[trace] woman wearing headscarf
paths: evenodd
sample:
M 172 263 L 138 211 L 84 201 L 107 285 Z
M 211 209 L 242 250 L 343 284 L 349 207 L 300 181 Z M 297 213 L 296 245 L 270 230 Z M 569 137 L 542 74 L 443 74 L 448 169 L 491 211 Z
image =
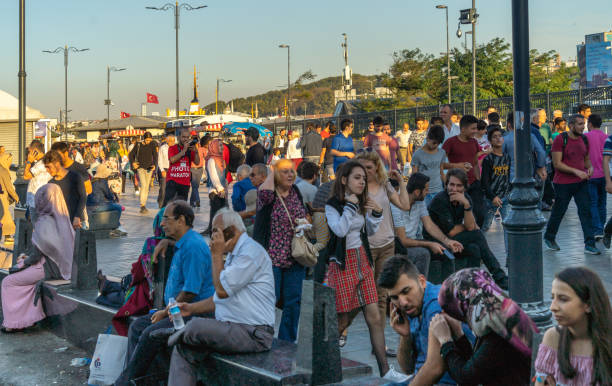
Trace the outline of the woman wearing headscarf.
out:
M 459 271 L 447 278 L 443 283 L 438 296 L 438 301 L 444 313 L 436 315 L 430 323 L 430 344 L 436 337 L 440 353 L 450 375 L 458 384 L 503 385 L 525 385 L 530 383 L 531 351 L 531 344 L 533 333 L 538 331 L 534 323 L 513 300 L 505 296 L 486 270 L 475 268 L 468 268 Z M 473 348 L 463 333 L 461 322 L 467 323 L 477 338 Z
M 8 153 L 2 153 L 0 156 L 0 185 L 1 191 L 0 196 L 0 200 L 2 211 L 2 215 L 0 221 L 2 225 L 2 233 L 5 243 L 13 243 L 13 236 L 15 232 L 15 224 L 9 210 L 10 202 L 18 202 L 19 200 L 10 177 L 9 171 L 12 160 L 12 155 Z
M 206 233 L 210 234 L 213 219 L 216 212 L 227 205 L 227 195 L 226 162 L 224 158 L 224 145 L 221 139 L 214 139 L 208 142 L 205 162 L 208 179 L 207 184 L 209 188 L 210 210 L 210 221 Z
M 42 280 L 52 280 L 59 279 L 70 280 L 73 261 L 73 255 L 75 234 L 61 190 L 56 184 L 46 184 L 37 191 L 35 198 L 35 202 L 38 215 L 32 235 L 32 247 L 28 254 L 19 256 L 18 261 L 18 272 L 9 274 L 2 282 L 2 301 L 3 323 L 2 332 L 8 333 L 20 331 L 45 318 L 42 302 L 37 297 L 37 283 Z

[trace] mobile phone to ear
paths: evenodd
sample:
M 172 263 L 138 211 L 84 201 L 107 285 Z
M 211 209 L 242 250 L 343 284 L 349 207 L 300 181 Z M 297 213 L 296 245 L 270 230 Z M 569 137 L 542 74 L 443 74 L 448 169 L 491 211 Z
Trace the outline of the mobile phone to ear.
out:
M 225 228 L 223 231 L 224 240 L 227 241 L 231 239 L 235 236 L 235 232 L 233 227 L 227 227 L 229 228 Z

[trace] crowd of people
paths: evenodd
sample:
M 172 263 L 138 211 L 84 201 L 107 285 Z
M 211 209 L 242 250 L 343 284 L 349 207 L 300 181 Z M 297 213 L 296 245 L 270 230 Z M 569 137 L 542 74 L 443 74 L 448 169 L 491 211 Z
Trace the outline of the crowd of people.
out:
M 375 117 L 362 137 L 353 138 L 354 122 L 345 118 L 340 124 L 308 125 L 303 134 L 281 130 L 268 144 L 254 126 L 245 131 L 243 153 L 220 137 L 199 136 L 184 128 L 155 141 L 149 132 L 129 146 L 111 140 L 79 148 L 57 141 L 46 154 L 40 141 L 30 143 L 26 168 L 28 215 L 34 225 L 33 248 L 25 253 L 2 284 L 3 333 L 19 332 L 45 317 L 46 306 L 31 301 L 42 278 L 71 278 L 72 252 L 60 246 L 74 244 L 75 230 L 87 226 L 88 215 L 97 211 L 123 211 L 119 201 L 127 180 L 131 180 L 139 196 L 140 213 L 147 214 L 148 195 L 155 179 L 159 185 L 153 237 L 146 239 L 141 255 L 133 267 L 129 293 L 139 294 L 119 300 L 117 307 L 127 307 L 140 317 L 128 325 L 121 308 L 113 322 L 118 333 L 128 336 L 127 364 L 116 384 L 122 385 L 151 373 L 169 371 L 169 385 L 196 385 L 196 369 L 210 352 L 252 353 L 270 350 L 274 336 L 275 307 L 282 309 L 277 339 L 296 342 L 300 317 L 302 282 L 310 278 L 334 288 L 340 347 L 348 343 L 348 328 L 359 311 L 364 315 L 380 376 L 392 383 L 417 385 L 448 384 L 516 385 L 534 382 L 538 385 L 612 384 L 612 313 L 609 297 L 597 274 L 584 267 L 566 268 L 554 276 L 550 309 L 559 326 L 547 331 L 537 351 L 535 379 L 531 380 L 532 339 L 539 329 L 508 295 L 508 276 L 484 236 L 495 219 L 507 216 L 514 172 L 514 122 L 511 114 L 502 126 L 500 115 L 490 105 L 486 120 L 456 113 L 446 104 L 433 119 L 416 118 L 416 131 L 407 123 L 393 136 L 390 125 L 381 116 Z M 578 208 L 587 253 L 598 254 L 596 239 L 609 248 L 612 237 L 612 221 L 606 222 L 606 192 L 612 193 L 609 162 L 612 157 L 612 138 L 601 131 L 602 119 L 583 106 L 566 120 L 555 112 L 552 131 L 541 108 L 531 112 L 533 170 L 542 210 L 551 210 L 543 242 L 549 249 L 560 250 L 555 238 L 572 196 Z M 173 254 L 163 296 L 168 308 L 153 311 L 148 270 L 171 249 Z M 200 233 L 192 228 L 201 203 L 199 189 L 203 179 L 207 183 L 210 212 L 208 228 Z M 174 299 L 185 321 L 185 327 L 175 331 L 169 310 Z M 15 195 L 5 185 L 2 168 L 6 160 L 0 153 L 0 181 L 7 196 L 0 196 L 4 208 Z M 399 348 L 387 347 L 384 330 L 388 322 L 400 339 Z M 112 285 L 100 275 L 100 290 L 109 302 Z M 401 369 L 390 367 L 387 358 L 396 356 Z M 305 263 L 304 254 L 315 255 L 313 263 Z

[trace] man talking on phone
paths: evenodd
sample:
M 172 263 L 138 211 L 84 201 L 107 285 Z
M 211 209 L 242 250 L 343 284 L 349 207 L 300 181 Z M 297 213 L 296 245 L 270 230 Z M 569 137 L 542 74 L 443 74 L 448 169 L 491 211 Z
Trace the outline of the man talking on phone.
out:
M 194 364 L 206 359 L 210 352 L 221 352 L 226 354 L 262 352 L 270 349 L 273 340 L 276 302 L 271 259 L 263 247 L 246 234 L 246 230 L 239 214 L 227 207 L 219 210 L 213 218 L 210 247 L 212 256 L 214 296 L 196 303 L 179 303 L 182 315 L 204 314 L 214 312 L 215 318 L 192 318 L 184 327 L 169 338 L 168 346 L 174 346 L 172 354 L 168 382 L 169 386 L 196 385 L 196 372 Z M 226 254 L 225 263 L 222 257 Z
M 444 363 L 440 354 L 427 356 L 430 343 L 439 347 L 431 347 L 431 352 L 440 353 L 439 342 L 435 338 L 429 341 L 429 326 L 433 317 L 442 311 L 437 299 L 441 287 L 427 281 L 407 256 L 396 255 L 388 259 L 384 265 L 377 284 L 386 290 L 391 303 L 390 324 L 394 331 L 400 335 L 397 360 L 403 372 L 407 374 L 414 374 L 409 383 L 411 386 L 441 384 L 455 385 L 456 383 L 444 369 Z M 463 331 L 470 341 L 474 341 L 474 336 L 466 325 L 462 325 Z
M 169 200 L 177 196 L 182 200 L 187 200 L 191 183 L 191 164 L 199 164 L 200 160 L 199 153 L 195 146 L 198 142 L 197 138 L 191 139 L 190 132 L 186 129 L 179 130 L 178 143 L 168 148 L 169 167 L 166 174 L 166 188 L 164 201 L 162 206 L 166 206 Z

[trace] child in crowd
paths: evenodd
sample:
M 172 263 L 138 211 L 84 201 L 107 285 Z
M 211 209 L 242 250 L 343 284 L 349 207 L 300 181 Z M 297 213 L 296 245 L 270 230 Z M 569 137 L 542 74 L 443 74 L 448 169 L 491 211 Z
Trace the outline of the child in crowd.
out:
M 273 153 L 268 163 L 271 165 L 272 165 L 281 158 L 281 149 L 279 148 L 275 148 L 273 151 Z
M 478 120 L 477 127 L 477 132 L 474 138 L 477 140 L 479 149 L 478 156 L 479 165 L 482 169 L 482 161 L 491 151 L 491 144 L 488 139 L 487 130 L 487 125 L 486 121 L 482 120 Z
M 436 194 L 444 190 L 444 183 L 445 179 L 443 165 L 447 160 L 445 151 L 438 146 L 444 141 L 444 132 L 443 127 L 439 125 L 435 125 L 430 128 L 427 137 L 426 141 L 422 148 L 418 149 L 414 154 L 411 161 L 412 173 L 418 172 L 424 174 L 429 177 L 429 192 L 425 198 L 425 204 L 428 205 Z

